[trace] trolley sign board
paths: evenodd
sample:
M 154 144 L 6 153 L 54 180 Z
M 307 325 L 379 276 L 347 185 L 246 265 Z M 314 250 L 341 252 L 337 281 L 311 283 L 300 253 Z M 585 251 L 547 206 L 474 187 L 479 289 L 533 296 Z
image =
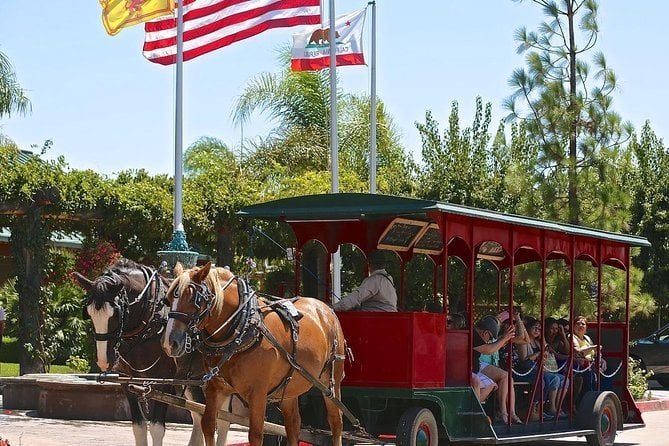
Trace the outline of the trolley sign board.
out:
M 387 227 L 378 240 L 378 249 L 385 249 L 395 251 L 408 251 L 414 245 L 415 241 L 421 237 L 428 228 L 429 222 L 417 220 L 412 220 L 404 218 L 395 218 Z
M 431 223 L 424 232 L 420 238 L 414 245 L 414 252 L 419 253 L 433 255 L 439 255 L 443 250 L 442 235 L 438 225 L 435 223 Z

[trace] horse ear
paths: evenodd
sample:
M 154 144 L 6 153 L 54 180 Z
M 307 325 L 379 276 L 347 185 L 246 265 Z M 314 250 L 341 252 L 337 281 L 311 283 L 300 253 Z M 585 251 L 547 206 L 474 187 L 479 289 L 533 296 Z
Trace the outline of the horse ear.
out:
M 179 276 L 184 272 L 184 268 L 181 262 L 177 261 L 173 270 L 173 273 L 174 277 L 178 277 Z
M 209 273 L 211 269 L 211 262 L 208 262 L 206 265 L 202 266 L 199 270 L 195 272 L 192 278 L 193 282 L 201 283 L 205 280 Z
M 93 282 L 78 272 L 74 271 L 72 275 L 76 282 L 83 288 L 88 291 L 92 290 Z

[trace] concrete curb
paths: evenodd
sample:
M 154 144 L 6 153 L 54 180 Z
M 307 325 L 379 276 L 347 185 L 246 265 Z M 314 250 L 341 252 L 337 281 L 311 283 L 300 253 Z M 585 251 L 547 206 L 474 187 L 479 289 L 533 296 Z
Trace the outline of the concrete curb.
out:
M 669 399 L 655 399 L 647 401 L 638 401 L 635 403 L 640 412 L 658 411 L 665 410 L 669 410 Z

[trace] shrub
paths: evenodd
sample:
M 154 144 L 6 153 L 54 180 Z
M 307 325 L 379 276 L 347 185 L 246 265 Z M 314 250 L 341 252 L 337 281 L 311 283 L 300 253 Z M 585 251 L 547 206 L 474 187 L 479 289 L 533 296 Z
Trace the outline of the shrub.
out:
M 87 373 L 90 369 L 89 362 L 87 359 L 76 356 L 70 356 L 66 361 L 66 365 L 74 372 Z
M 648 379 L 653 375 L 653 371 L 647 371 L 640 368 L 640 360 L 635 360 L 631 358 L 628 358 L 628 388 L 632 397 L 636 400 L 643 400 L 649 388 Z

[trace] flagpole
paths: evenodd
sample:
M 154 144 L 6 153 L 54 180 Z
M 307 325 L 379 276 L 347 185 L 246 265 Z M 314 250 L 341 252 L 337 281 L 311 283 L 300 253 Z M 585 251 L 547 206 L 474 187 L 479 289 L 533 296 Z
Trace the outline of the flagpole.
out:
M 335 0 L 329 0 L 329 36 L 330 58 L 330 118 L 331 166 L 331 173 L 332 193 L 339 193 L 338 168 L 338 154 L 337 99 L 336 66 L 336 31 Z M 331 257 L 332 275 L 332 302 L 341 297 L 341 261 L 339 247 Z
M 370 192 L 374 195 L 377 191 L 377 180 L 376 176 L 377 172 L 377 122 L 376 89 L 376 2 L 373 0 L 367 4 L 371 5 L 372 12 L 371 45 L 371 64 L 370 111 L 370 158 L 369 162 L 370 168 Z
M 184 25 L 182 0 L 177 0 L 177 15 L 176 19 L 177 27 L 175 96 L 175 154 L 174 177 L 174 204 L 173 227 L 173 236 L 167 250 L 158 252 L 159 256 L 166 262 L 169 268 L 173 268 L 178 260 L 187 268 L 194 267 L 197 261 L 198 253 L 191 250 L 186 240 L 186 235 L 183 224 L 183 33 Z
M 175 170 L 174 211 L 174 216 L 173 229 L 175 233 L 179 231 L 184 231 L 183 222 L 183 205 L 182 201 L 183 177 L 183 9 L 182 0 L 177 0 L 177 42 L 176 65 L 176 82 L 175 105 Z

